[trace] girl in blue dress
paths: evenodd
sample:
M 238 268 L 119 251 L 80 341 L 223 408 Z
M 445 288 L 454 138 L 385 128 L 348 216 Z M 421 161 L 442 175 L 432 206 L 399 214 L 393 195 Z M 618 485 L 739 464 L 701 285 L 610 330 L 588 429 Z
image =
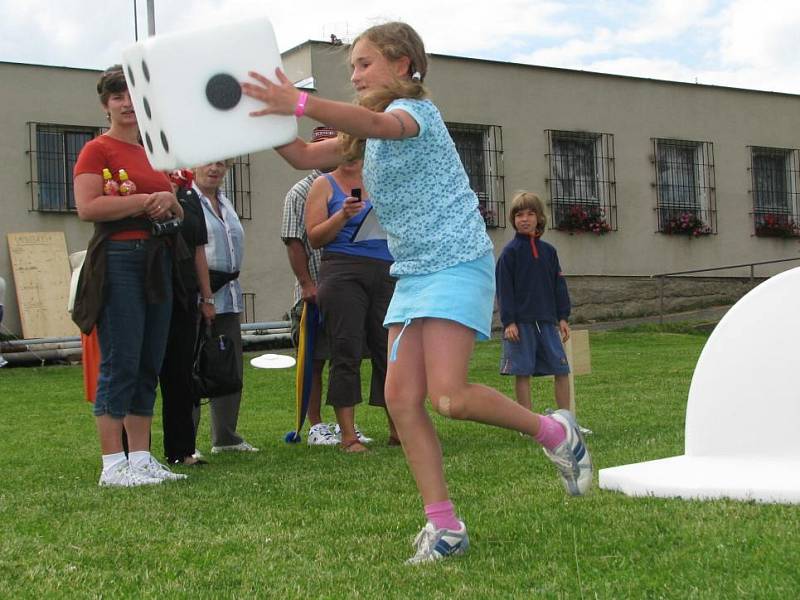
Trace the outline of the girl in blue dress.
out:
M 592 483 L 592 461 L 574 417 L 566 410 L 547 416 L 532 413 L 492 388 L 467 382 L 468 366 L 475 340 L 489 338 L 495 289 L 493 247 L 478 209 L 478 202 L 438 108 L 426 97 L 427 59 L 423 43 L 416 31 L 405 23 L 393 22 L 369 28 L 354 40 L 350 53 L 353 84 L 358 96 L 358 105 L 327 100 L 296 89 L 281 70 L 276 70 L 277 85 L 256 72 L 249 73 L 255 82 L 242 83 L 244 93 L 267 104 L 251 116 L 274 114 L 306 116 L 345 133 L 344 139 L 308 144 L 300 138 L 276 150 L 297 169 L 328 168 L 363 156 L 363 179 L 378 219 L 387 233 L 389 250 L 395 260 L 390 273 L 399 279 L 383 325 L 389 328 L 389 359 L 385 392 L 386 402 L 423 501 L 427 522 L 415 539 L 416 552 L 409 563 L 427 562 L 463 553 L 469 545 L 466 527 L 456 516 L 444 475 L 440 442 L 425 406 L 426 396 L 439 414 L 454 419 L 475 421 L 522 432 L 537 440 L 557 468 L 569 494 L 584 495 Z

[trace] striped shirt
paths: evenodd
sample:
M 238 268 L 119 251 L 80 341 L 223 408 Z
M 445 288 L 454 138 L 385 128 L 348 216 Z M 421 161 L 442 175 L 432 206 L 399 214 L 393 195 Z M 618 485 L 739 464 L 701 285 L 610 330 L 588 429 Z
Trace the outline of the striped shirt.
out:
M 321 250 L 312 248 L 308 240 L 304 219 L 304 211 L 307 198 L 314 180 L 321 175 L 320 171 L 316 170 L 303 179 L 299 181 L 290 189 L 285 198 L 281 230 L 281 238 L 286 245 L 292 239 L 297 239 L 302 241 L 308 260 L 308 268 L 311 278 L 316 285 L 319 277 Z M 302 298 L 302 290 L 299 281 L 295 278 L 294 295 L 295 306 Z
M 244 231 L 234 207 L 221 191 L 217 192 L 218 203 L 222 218 L 217 215 L 212 206 L 210 201 L 195 184 L 192 185 L 200 198 L 207 227 L 208 243 L 204 246 L 209 269 L 230 273 L 241 270 L 244 250 Z M 243 313 L 243 304 L 242 289 L 238 279 L 223 285 L 214 295 L 216 313 Z

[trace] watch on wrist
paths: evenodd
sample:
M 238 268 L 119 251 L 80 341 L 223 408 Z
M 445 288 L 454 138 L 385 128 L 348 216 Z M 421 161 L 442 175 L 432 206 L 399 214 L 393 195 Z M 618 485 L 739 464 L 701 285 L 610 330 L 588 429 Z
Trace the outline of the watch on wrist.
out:
M 207 304 L 212 305 L 216 304 L 213 297 L 201 297 L 199 302 L 202 304 Z

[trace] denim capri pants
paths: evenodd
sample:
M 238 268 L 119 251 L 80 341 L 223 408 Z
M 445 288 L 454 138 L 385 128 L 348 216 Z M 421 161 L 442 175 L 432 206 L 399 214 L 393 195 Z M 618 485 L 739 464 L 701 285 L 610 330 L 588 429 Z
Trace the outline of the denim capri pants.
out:
M 97 326 L 98 337 L 101 353 L 100 373 L 98 378 L 96 399 L 93 410 L 95 416 L 109 415 L 120 420 L 128 415 L 152 416 L 159 374 L 166 347 L 172 307 L 171 260 L 169 251 L 162 254 L 163 285 L 168 292 L 166 300 L 163 304 L 147 304 L 145 282 L 147 270 L 145 242 L 140 240 L 106 241 L 107 263 L 105 301 Z
M 490 339 L 495 292 L 494 258 L 491 252 L 477 259 L 427 274 L 399 276 L 384 322 L 384 326 L 395 324 L 408 325 L 414 318 L 438 318 L 456 321 L 476 331 L 477 340 Z M 390 360 L 394 360 L 400 335 L 392 348 Z

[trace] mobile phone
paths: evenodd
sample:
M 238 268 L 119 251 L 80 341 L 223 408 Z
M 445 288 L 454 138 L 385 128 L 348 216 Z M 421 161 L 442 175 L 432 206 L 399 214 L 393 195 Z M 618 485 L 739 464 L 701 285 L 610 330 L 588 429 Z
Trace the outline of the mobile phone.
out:
M 361 199 L 361 188 L 352 188 L 351 191 L 351 197 L 353 197 L 359 200 Z

